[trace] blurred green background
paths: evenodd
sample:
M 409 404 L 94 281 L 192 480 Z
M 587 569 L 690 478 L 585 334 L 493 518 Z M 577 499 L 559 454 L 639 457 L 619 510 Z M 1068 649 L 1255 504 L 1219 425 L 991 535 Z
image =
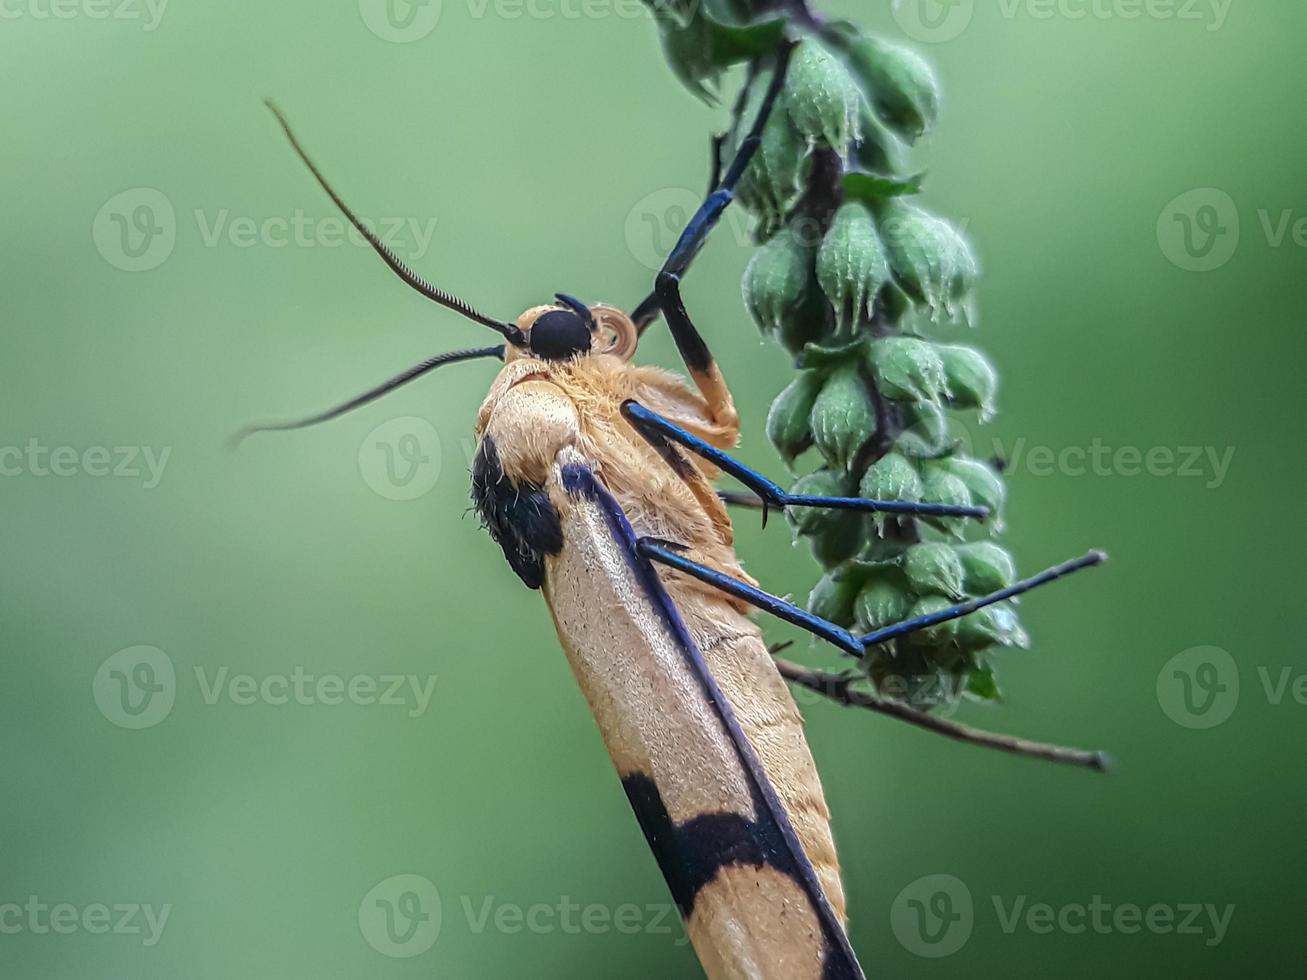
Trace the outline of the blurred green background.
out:
M 684 93 L 664 65 L 653 24 L 620 2 L 446 0 L 398 30 L 371 1 L 258 5 L 15 0 L 0 19 L 3 358 L 0 722 L 0 973 L 8 977 L 692 977 L 699 974 L 539 599 L 524 589 L 466 509 L 471 425 L 493 365 L 455 367 L 327 428 L 225 451 L 224 438 L 249 419 L 321 408 L 429 354 L 489 339 L 404 289 L 364 249 L 342 242 L 329 204 L 292 157 L 259 99 L 274 94 L 347 197 L 443 285 L 503 317 L 564 290 L 629 306 L 642 296 L 674 224 L 705 185 L 707 135 L 725 116 Z M 1140 976 L 1300 975 L 1304 712 L 1296 631 L 1304 538 L 1292 491 L 1307 475 L 1293 438 L 1302 385 L 1306 136 L 1294 109 L 1307 75 L 1288 41 L 1307 32 L 1307 10 L 1285 3 L 1135 5 L 1124 2 L 875 7 L 846 0 L 822 5 L 921 46 L 941 71 L 948 102 L 940 131 L 923 149 L 930 207 L 965 222 L 985 261 L 978 342 L 1002 369 L 1003 415 L 982 434 L 1014 458 L 1008 541 L 1027 571 L 1101 545 L 1114 562 L 1027 600 L 1022 616 L 1037 646 L 1003 657 L 1004 707 L 960 709 L 963 721 L 1113 752 L 1119 768 L 1104 778 L 959 746 L 880 718 L 803 700 L 846 868 L 853 940 L 871 976 Z M 780 350 L 760 344 L 737 287 L 751 249 L 739 218 L 714 240 L 687 286 L 688 298 L 736 389 L 749 461 L 780 475 L 762 420 L 790 370 Z M 817 572 L 780 525 L 763 532 L 745 520 L 738 536 L 748 567 L 775 592 L 805 595 Z M 902 910 L 934 882 L 973 911 L 943 944 L 913 941 Z M 1220 933 L 1204 911 L 1181 933 L 1190 903 L 1234 911 Z M 670 342 L 655 332 L 643 358 L 674 366 Z M 1097 895 L 1105 928 L 1074 928 Z M 804 659 L 833 666 L 830 651 L 803 643 Z M 1079 463 L 1097 445 L 1111 451 L 1096 469 Z

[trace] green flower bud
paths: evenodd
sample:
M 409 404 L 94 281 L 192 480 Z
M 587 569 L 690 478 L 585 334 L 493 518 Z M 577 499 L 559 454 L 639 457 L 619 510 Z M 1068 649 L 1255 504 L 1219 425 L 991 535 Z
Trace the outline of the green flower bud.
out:
M 873 433 L 875 426 L 875 411 L 864 380 L 856 365 L 848 365 L 836 370 L 827 380 L 814 406 L 811 418 L 812 430 L 817 447 L 827 461 L 835 467 L 847 470 L 859 450 Z
M 865 205 L 851 201 L 840 208 L 818 252 L 817 275 L 823 290 L 834 306 L 838 318 L 851 332 L 864 317 L 870 317 L 878 292 L 891 278 L 888 258 L 878 236 L 873 218 Z
M 978 276 L 978 266 L 967 240 L 946 221 L 919 208 L 896 201 L 886 207 L 880 226 L 881 236 L 889 251 L 891 264 L 898 282 L 912 299 L 923 306 L 932 319 L 972 318 L 970 306 L 961 302 L 970 296 Z
M 921 478 L 915 466 L 904 456 L 898 453 L 889 453 L 872 465 L 863 476 L 858 493 L 864 498 L 889 502 L 899 502 L 916 503 L 920 501 L 923 488 Z M 872 515 L 873 523 L 877 533 L 883 536 L 889 516 L 879 512 Z
M 997 372 L 987 359 L 976 350 L 963 346 L 941 346 L 937 349 L 944 366 L 951 402 L 955 407 L 978 409 L 981 422 L 988 421 L 994 415 L 998 381 Z
M 897 401 L 937 403 L 946 389 L 946 379 L 942 362 L 934 345 L 914 337 L 892 336 L 876 340 L 871 346 L 870 361 L 875 372 L 879 391 L 884 397 Z
M 842 529 L 846 533 L 857 535 L 858 515 L 852 512 L 816 507 L 795 507 L 786 509 L 786 517 L 798 535 L 812 536 Z M 849 496 L 848 478 L 846 474 L 828 469 L 822 469 L 798 479 L 790 492 L 796 495 L 834 497 Z
M 776 227 L 793 206 L 802 192 L 802 177 L 808 148 L 803 138 L 785 112 L 774 112 L 769 118 L 756 153 L 738 188 L 738 198 L 745 207 L 761 215 L 766 223 Z
M 852 140 L 860 137 L 859 121 L 865 99 L 857 82 L 841 60 L 816 41 L 810 39 L 802 42 L 792 57 L 787 81 L 786 104 L 790 116 L 801 133 L 812 143 L 820 141 L 843 154 Z
M 873 105 L 881 118 L 909 141 L 914 141 L 934 126 L 938 117 L 940 102 L 940 90 L 934 72 L 926 60 L 912 50 L 874 38 L 862 38 L 849 47 L 850 66 L 863 82 Z
M 990 702 L 1000 701 L 1002 697 L 1001 693 L 992 670 L 987 668 L 980 668 L 969 674 L 965 691 L 967 695 L 978 700 Z
M 904 429 L 896 438 L 895 449 L 910 458 L 923 459 L 933 459 L 943 455 L 950 446 L 952 438 L 948 417 L 939 405 L 928 402 L 918 402 L 904 406 Z
M 908 635 L 907 639 L 913 646 L 924 647 L 942 647 L 949 646 L 955 641 L 959 620 L 954 618 Z M 924 596 L 910 609 L 908 618 L 915 618 L 940 612 L 954 605 L 952 601 L 942 596 Z
M 946 544 L 935 542 L 927 542 L 910 547 L 904 557 L 904 572 L 910 585 L 920 595 L 934 594 L 956 601 L 963 599 L 963 565 L 953 548 Z
M 774 401 L 767 416 L 766 429 L 769 438 L 787 464 L 792 464 L 795 458 L 811 447 L 813 440 L 810 424 L 811 411 L 825 379 L 817 372 L 804 370 Z
M 870 173 L 885 175 L 901 173 L 905 168 L 905 161 L 909 152 L 906 144 L 879 120 L 868 104 L 864 104 L 860 115 L 861 139 L 855 143 L 855 157 L 858 165 Z
M 1002 548 L 993 542 L 981 541 L 958 545 L 954 549 L 962 564 L 964 587 L 968 593 L 978 596 L 1001 590 L 1013 584 L 1018 578 L 1013 558 Z
M 756 251 L 745 272 L 743 282 L 744 300 L 759 328 L 765 333 L 781 332 L 787 322 L 802 310 L 813 276 L 813 254 L 811 249 L 804 247 L 790 231 L 782 230 Z
M 941 468 L 932 468 L 923 475 L 923 486 L 922 501 L 926 503 L 939 504 L 957 507 L 971 506 L 973 502 L 969 491 L 965 483 L 955 475 Z M 968 521 L 964 518 L 941 517 L 927 519 L 932 525 L 959 539 L 963 539 Z
M 1016 647 L 1025 648 L 1029 642 L 1028 636 L 1022 628 L 1013 609 L 1007 603 L 1000 603 L 977 611 L 958 620 L 958 627 L 955 634 L 958 643 L 968 650 L 976 650 L 991 646 Z
M 967 457 L 955 456 L 936 464 L 959 478 L 966 486 L 974 503 L 989 509 L 992 515 L 991 526 L 996 530 L 1001 529 L 1002 522 L 1001 516 L 1006 497 L 1006 488 L 1003 480 L 995 470 L 987 464 Z
M 832 309 L 819 289 L 810 288 L 805 299 L 797 311 L 788 316 L 783 322 L 778 339 L 784 348 L 797 357 L 802 353 L 809 344 L 819 343 L 827 339 L 834 329 Z
M 815 586 L 808 599 L 808 608 L 813 614 L 845 627 L 851 627 L 855 621 L 854 604 L 859 592 L 859 583 L 853 577 L 827 573 Z
M 900 622 L 907 618 L 911 608 L 913 597 L 888 578 L 881 577 L 873 580 L 858 593 L 854 608 L 858 629 L 868 632 Z
M 808 539 L 814 558 L 823 569 L 828 570 L 838 569 L 856 555 L 861 545 L 858 522 L 854 521 L 847 525 L 841 525 Z

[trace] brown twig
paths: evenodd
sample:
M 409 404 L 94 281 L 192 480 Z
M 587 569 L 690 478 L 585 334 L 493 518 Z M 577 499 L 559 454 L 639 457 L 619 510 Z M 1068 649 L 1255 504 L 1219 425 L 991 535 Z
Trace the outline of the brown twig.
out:
M 957 741 L 1057 763 L 1077 766 L 1107 773 L 1110 764 L 1108 756 L 1100 751 L 1088 751 L 1032 741 L 1016 737 L 988 732 L 936 717 L 899 702 L 881 698 L 865 690 L 853 687 L 856 676 L 835 674 L 814 670 L 778 657 L 773 658 L 782 676 L 790 682 L 822 695 L 843 706 L 859 707 L 898 719 Z

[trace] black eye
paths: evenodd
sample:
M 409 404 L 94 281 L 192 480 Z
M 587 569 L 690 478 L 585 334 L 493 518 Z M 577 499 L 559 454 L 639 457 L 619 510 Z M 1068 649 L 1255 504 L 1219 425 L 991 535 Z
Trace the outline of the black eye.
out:
M 531 352 L 544 359 L 561 360 L 589 352 L 591 345 L 591 336 L 589 328 L 582 318 L 571 311 L 555 310 L 543 314 L 534 323 L 529 334 Z

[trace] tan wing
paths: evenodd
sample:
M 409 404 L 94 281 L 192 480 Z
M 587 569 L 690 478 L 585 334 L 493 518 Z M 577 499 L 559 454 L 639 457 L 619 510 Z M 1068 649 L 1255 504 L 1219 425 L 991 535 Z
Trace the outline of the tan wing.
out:
M 656 572 L 635 550 L 635 535 L 615 499 L 606 492 L 579 451 L 568 448 L 560 453 L 543 488 L 559 517 L 562 547 L 544 558 L 544 587 L 562 643 L 651 847 L 687 923 L 692 942 L 711 980 L 815 980 L 863 976 L 837 917 L 754 748 Z

